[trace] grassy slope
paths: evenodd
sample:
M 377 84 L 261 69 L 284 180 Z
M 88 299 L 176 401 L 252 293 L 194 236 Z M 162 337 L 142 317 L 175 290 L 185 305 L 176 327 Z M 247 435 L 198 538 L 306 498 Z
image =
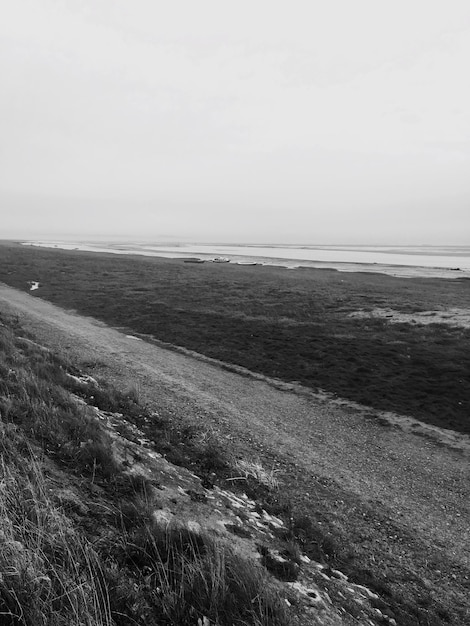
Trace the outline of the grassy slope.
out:
M 110 437 L 89 407 L 73 398 L 70 392 L 86 394 L 80 383 L 66 374 L 74 369 L 27 338 L 21 337 L 21 330 L 12 321 L 0 316 L 0 620 L 4 626 L 95 626 L 194 625 L 205 616 L 219 625 L 287 625 L 283 601 L 274 592 L 264 570 L 254 566 L 204 534 L 182 529 L 163 529 L 152 524 L 147 499 L 152 488 L 152 483 L 129 474 L 115 458 Z M 94 402 L 107 409 L 143 419 L 146 411 L 136 403 L 132 394 L 97 388 L 93 390 Z M 197 465 L 200 455 L 191 454 L 186 445 L 185 450 Z M 181 443 L 173 436 L 173 447 Z
M 385 320 L 353 319 L 348 316 L 352 311 L 387 306 L 406 312 L 450 306 L 468 307 L 470 302 L 470 281 L 449 281 L 429 279 L 403 279 L 371 274 L 348 274 L 325 270 L 288 271 L 276 268 L 202 265 L 193 265 L 174 260 L 116 256 L 27 248 L 4 243 L 0 248 L 0 280 L 19 289 L 28 289 L 27 281 L 38 280 L 42 288 L 32 293 L 57 304 L 129 329 L 285 380 L 293 380 L 379 409 L 396 411 L 442 427 L 470 433 L 470 331 L 437 325 L 421 327 L 408 324 L 387 324 Z

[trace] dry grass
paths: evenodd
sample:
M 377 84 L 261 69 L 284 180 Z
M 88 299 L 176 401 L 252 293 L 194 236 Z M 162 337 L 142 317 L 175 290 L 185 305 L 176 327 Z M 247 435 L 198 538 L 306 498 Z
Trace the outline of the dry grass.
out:
M 47 483 L 42 468 L 24 439 L 14 426 L 2 424 L 0 435 L 0 448 L 2 455 L 0 470 L 0 603 L 1 623 L 7 625 L 28 624 L 55 626 L 64 625 L 108 625 L 112 623 L 106 588 L 100 583 L 103 579 L 99 557 L 88 541 L 79 535 L 67 517 L 53 503 L 48 493 Z M 22 448 L 24 453 L 18 456 L 18 448 Z
M 275 490 L 279 488 L 279 482 L 276 476 L 276 469 L 266 470 L 260 462 L 250 461 L 243 459 L 238 459 L 233 465 L 234 471 L 240 473 L 242 478 L 252 478 L 262 485 L 272 490 Z
M 62 363 L 51 353 L 22 338 L 18 338 L 8 327 L 4 326 L 0 328 L 0 373 L 2 377 L 0 381 L 0 417 L 5 422 L 12 422 L 21 427 L 30 438 L 41 445 L 51 455 L 65 462 L 71 463 L 78 469 L 84 472 L 97 472 L 109 479 L 119 471 L 113 455 L 110 438 L 89 408 L 78 404 L 64 387 L 68 380 L 66 369 L 68 364 Z
M 153 590 L 156 612 L 165 623 L 192 626 L 205 619 L 214 624 L 228 624 L 235 626 L 251 625 L 256 626 L 274 626 L 286 623 L 285 609 L 278 595 L 274 590 L 263 568 L 235 554 L 230 548 L 214 539 L 183 527 L 173 526 L 165 528 L 147 525 L 139 529 L 133 537 L 125 538 L 125 566 L 146 572 L 146 582 Z

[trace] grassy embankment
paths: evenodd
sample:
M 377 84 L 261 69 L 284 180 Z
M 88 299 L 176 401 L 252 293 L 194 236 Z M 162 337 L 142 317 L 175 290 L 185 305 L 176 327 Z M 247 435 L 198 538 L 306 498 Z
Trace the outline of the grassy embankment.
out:
M 70 391 L 86 396 L 88 387 L 70 377 L 76 370 L 24 336 L 13 321 L 0 317 L 0 622 L 6 626 L 119 625 L 178 624 L 196 626 L 198 621 L 223 625 L 288 624 L 283 602 L 274 590 L 264 570 L 249 563 L 207 535 L 179 527 L 162 528 L 152 522 L 149 497 L 153 487 L 151 481 L 127 472 L 114 454 L 111 437 L 87 404 L 78 402 Z M 93 401 L 101 408 L 142 419 L 147 411 L 136 402 L 135 393 L 120 393 L 113 389 L 93 386 Z M 200 468 L 217 457 L 212 447 L 191 446 L 186 433 L 185 459 Z M 171 424 L 153 424 L 167 450 L 176 449 L 183 441 L 180 433 L 173 433 Z
M 280 268 L 202 265 L 185 264 L 178 260 L 116 256 L 31 248 L 5 243 L 0 246 L 0 281 L 24 290 L 28 290 L 28 281 L 39 281 L 41 288 L 32 293 L 64 307 L 166 342 L 188 348 L 217 359 L 285 380 L 294 381 L 383 410 L 395 411 L 443 427 L 470 434 L 470 330 L 435 324 L 427 326 L 389 323 L 382 319 L 354 319 L 348 315 L 356 310 L 390 307 L 399 311 L 410 312 L 447 307 L 470 307 L 470 280 L 407 279 L 371 274 L 351 274 L 325 270 L 286 271 Z

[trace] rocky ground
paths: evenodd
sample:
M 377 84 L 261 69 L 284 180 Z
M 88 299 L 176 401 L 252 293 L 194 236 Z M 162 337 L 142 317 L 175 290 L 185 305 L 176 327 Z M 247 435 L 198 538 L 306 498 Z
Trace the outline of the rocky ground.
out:
M 146 438 L 144 432 L 133 426 L 120 414 L 107 413 L 96 409 L 97 418 L 104 422 L 113 439 L 116 458 L 125 463 L 132 474 L 144 477 L 158 487 L 149 496 L 155 524 L 162 526 L 180 526 L 196 533 L 203 531 L 228 544 L 246 559 L 265 566 L 279 580 L 278 589 L 288 607 L 292 607 L 299 624 L 315 624 L 329 626 L 359 623 L 368 624 L 385 623 L 396 626 L 396 621 L 378 608 L 380 600 L 378 595 L 365 586 L 354 583 L 342 572 L 312 559 L 298 550 L 286 552 L 284 542 L 279 541 L 280 532 L 286 529 L 285 521 L 263 509 L 260 503 L 250 498 L 242 491 L 235 492 L 212 484 L 210 488 L 205 487 L 199 477 L 184 468 L 173 465 L 153 449 L 152 442 Z M 64 489 L 60 495 L 62 502 L 75 498 L 73 491 Z M 245 463 L 245 470 L 250 472 L 250 464 Z

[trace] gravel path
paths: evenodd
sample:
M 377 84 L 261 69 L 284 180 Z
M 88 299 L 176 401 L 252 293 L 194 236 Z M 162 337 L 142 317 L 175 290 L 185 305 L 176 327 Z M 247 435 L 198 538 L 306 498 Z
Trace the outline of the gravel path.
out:
M 45 301 L 0 284 L 0 310 L 18 314 L 23 325 L 31 329 L 43 344 L 86 361 L 98 361 L 106 364 L 107 376 L 121 385 L 137 385 L 145 399 L 153 401 L 170 413 L 192 415 L 208 426 L 212 425 L 233 444 L 233 450 L 269 460 L 277 459 L 283 473 L 291 471 L 291 489 L 301 498 L 322 486 L 340 509 L 345 497 L 355 510 L 367 507 L 394 521 L 398 520 L 404 533 L 416 536 L 423 545 L 437 545 L 457 567 L 469 568 L 470 562 L 470 478 L 467 453 L 450 448 L 374 418 L 378 413 L 325 399 L 307 391 L 300 392 L 293 386 L 281 388 L 265 380 L 228 370 L 208 360 L 133 338 L 95 320 L 64 311 Z

